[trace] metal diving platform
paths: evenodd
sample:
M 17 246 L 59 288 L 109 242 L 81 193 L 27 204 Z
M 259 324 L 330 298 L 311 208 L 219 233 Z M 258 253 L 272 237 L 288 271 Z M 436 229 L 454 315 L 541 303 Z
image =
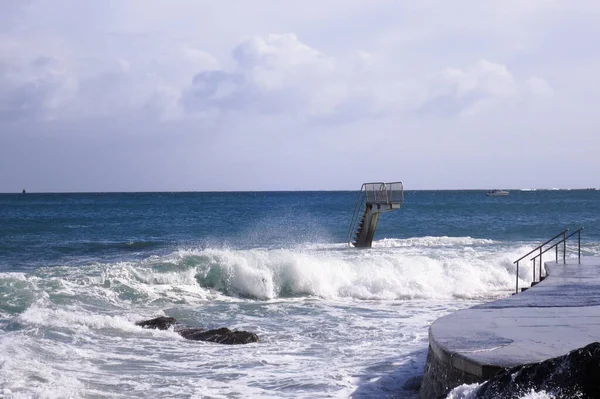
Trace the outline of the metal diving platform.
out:
M 363 184 L 358 194 L 358 199 L 354 209 L 348 235 L 348 245 L 356 247 L 371 247 L 380 213 L 392 211 L 400 208 L 404 200 L 404 195 L 402 182 L 393 182 L 389 183 L 377 182 Z

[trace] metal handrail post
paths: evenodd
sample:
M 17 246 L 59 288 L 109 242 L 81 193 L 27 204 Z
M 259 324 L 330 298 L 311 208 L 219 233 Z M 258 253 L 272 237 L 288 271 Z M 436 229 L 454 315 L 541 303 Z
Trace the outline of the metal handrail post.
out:
M 519 263 L 517 260 L 516 265 L 516 288 L 515 293 L 518 294 L 518 288 L 519 272 Z
M 557 264 L 558 262 L 558 246 L 555 246 L 555 260 Z
M 579 230 L 578 233 L 578 264 L 581 264 L 581 230 Z
M 539 272 L 538 274 L 540 282 L 541 280 L 542 274 L 541 276 L 542 268 L 542 248 L 540 248 L 540 253 L 539 258 L 540 256 L 539 267 Z
M 563 264 L 566 264 L 566 232 L 563 232 Z
M 535 271 L 536 261 L 536 257 L 535 257 L 532 259 L 533 263 L 533 278 L 532 282 L 535 282 Z

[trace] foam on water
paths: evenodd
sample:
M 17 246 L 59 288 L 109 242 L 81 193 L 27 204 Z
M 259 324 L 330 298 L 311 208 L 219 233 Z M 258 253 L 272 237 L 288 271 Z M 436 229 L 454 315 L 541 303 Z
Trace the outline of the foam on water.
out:
M 313 295 L 325 298 L 349 297 L 359 299 L 462 298 L 476 298 L 485 297 L 508 290 L 514 285 L 515 268 L 511 261 L 525 248 L 509 248 L 489 240 L 475 240 L 470 238 L 427 237 L 418 239 L 398 240 L 384 240 L 377 242 L 374 250 L 334 250 L 317 252 L 300 248 L 275 250 L 258 249 L 248 250 L 209 249 L 201 251 L 181 252 L 180 257 L 197 256 L 196 277 L 202 286 L 230 294 L 270 300 L 281 296 Z M 524 272 L 521 277 L 525 281 L 530 277 Z
M 402 390 L 403 381 L 422 373 L 427 351 L 427 327 L 437 318 L 452 311 L 512 292 L 516 272 L 512 261 L 530 247 L 467 237 L 425 237 L 376 241 L 374 249 L 350 249 L 341 244 L 303 245 L 277 249 L 190 248 L 137 261 L 40 268 L 30 274 L 0 273 L 0 295 L 13 301 L 1 307 L 0 388 L 6 397 L 143 397 L 151 390 L 156 396 L 267 397 L 289 397 L 323 395 L 334 397 L 377 397 Z M 237 348 L 185 340 L 173 331 L 142 330 L 134 322 L 160 315 L 174 316 L 185 325 L 207 328 L 227 327 L 257 332 L 262 341 Z M 523 285 L 530 276 L 530 270 L 522 270 Z M 406 392 L 405 397 L 416 397 L 416 393 Z
M 375 241 L 373 249 L 349 249 L 344 241 L 356 192 L 262 193 L 37 194 L 24 196 L 1 195 L 0 308 L 0 397 L 17 397 L 211 397 L 218 398 L 241 397 L 289 398 L 306 397 L 418 397 L 416 392 L 403 390 L 404 382 L 422 374 L 427 353 L 427 329 L 433 321 L 447 313 L 513 293 L 516 269 L 512 262 L 564 227 L 586 226 L 584 255 L 600 255 L 600 231 L 595 227 L 600 206 L 597 191 L 555 191 L 515 192 L 504 198 L 490 198 L 482 191 L 407 192 L 402 210 L 384 215 L 376 236 L 389 238 Z M 142 330 L 134 322 L 162 315 L 172 316 L 186 326 L 206 328 L 226 327 L 257 332 L 261 342 L 234 347 L 185 340 L 173 331 Z M 528 284 L 533 274 L 527 258 L 519 269 L 520 287 Z
M 494 240 L 484 239 L 476 239 L 469 237 L 449 237 L 445 236 L 437 237 L 425 236 L 427 237 L 417 237 L 405 239 L 383 239 L 374 241 L 373 247 L 377 248 L 381 248 L 430 247 L 467 246 L 493 244 Z
M 235 300 L 240 298 L 272 299 L 281 297 L 314 296 L 325 298 L 384 299 L 421 299 L 484 298 L 505 292 L 514 286 L 515 267 L 512 262 L 520 254 L 527 250 L 526 246 L 512 246 L 492 241 L 467 237 L 424 237 L 402 240 L 378 240 L 373 249 L 356 250 L 337 245 L 272 249 L 239 249 L 215 248 L 179 250 L 165 257 L 154 257 L 138 262 L 120 262 L 113 264 L 92 264 L 78 268 L 66 267 L 43 268 L 30 275 L 8 274 L 0 275 L 1 294 L 15 301 L 22 296 L 21 307 L 35 298 L 46 293 L 65 298 L 70 297 L 87 298 L 87 302 L 101 301 L 118 307 L 123 303 L 144 303 L 154 301 L 196 303 L 222 294 Z M 521 284 L 526 284 L 531 274 L 525 267 L 520 272 Z
M 476 398 L 477 391 L 481 384 L 464 384 L 455 388 L 448 394 L 447 399 L 472 399 Z M 518 398 L 521 399 L 554 399 L 557 397 L 553 393 L 549 393 L 543 390 L 539 392 L 532 390 L 527 391 L 529 392 L 522 393 L 524 394 Z

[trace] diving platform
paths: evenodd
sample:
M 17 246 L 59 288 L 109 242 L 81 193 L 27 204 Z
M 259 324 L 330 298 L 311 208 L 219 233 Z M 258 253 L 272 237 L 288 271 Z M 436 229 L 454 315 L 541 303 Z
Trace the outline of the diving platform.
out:
M 404 195 L 402 182 L 393 182 L 389 183 L 377 182 L 363 183 L 358 194 L 358 198 L 354 210 L 348 234 L 348 244 L 355 247 L 371 247 L 380 214 L 386 212 L 392 211 L 400 208 L 404 200 Z

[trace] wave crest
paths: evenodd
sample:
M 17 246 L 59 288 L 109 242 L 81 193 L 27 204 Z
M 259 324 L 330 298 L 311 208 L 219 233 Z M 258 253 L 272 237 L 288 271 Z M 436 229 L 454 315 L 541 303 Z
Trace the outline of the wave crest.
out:
M 468 237 L 421 237 L 406 239 L 389 239 L 377 241 L 373 249 L 357 249 L 335 244 L 316 248 L 312 245 L 278 249 L 255 248 L 246 250 L 223 248 L 180 250 L 165 257 L 156 256 L 137 262 L 122 262 L 111 264 L 94 264 L 83 267 L 55 267 L 42 269 L 4 287 L 0 286 L 0 298 L 4 294 L 17 298 L 21 291 L 38 292 L 34 297 L 22 295 L 23 299 L 13 308 L 0 309 L 5 312 L 19 313 L 42 294 L 65 300 L 76 297 L 81 301 L 92 304 L 102 303 L 117 306 L 127 303 L 144 303 L 165 304 L 198 303 L 219 296 L 226 300 L 249 298 L 265 300 L 283 297 L 313 296 L 325 298 L 346 298 L 359 300 L 432 299 L 466 298 L 480 299 L 503 295 L 512 290 L 515 284 L 515 267 L 512 262 L 531 248 L 524 246 Z M 520 285 L 528 284 L 531 272 L 527 268 L 520 268 Z
M 481 248 L 492 244 L 492 240 L 480 240 L 469 238 L 428 237 L 421 239 L 380 241 L 381 247 L 368 250 L 351 249 L 326 251 L 280 250 L 255 249 L 251 250 L 208 249 L 201 252 L 196 277 L 202 287 L 221 291 L 225 294 L 262 299 L 272 299 L 277 297 L 311 295 L 330 298 L 349 297 L 357 299 L 468 298 L 480 298 L 510 290 L 514 286 L 515 270 L 512 261 L 521 249 Z M 399 250 L 400 247 L 412 247 L 409 251 Z

